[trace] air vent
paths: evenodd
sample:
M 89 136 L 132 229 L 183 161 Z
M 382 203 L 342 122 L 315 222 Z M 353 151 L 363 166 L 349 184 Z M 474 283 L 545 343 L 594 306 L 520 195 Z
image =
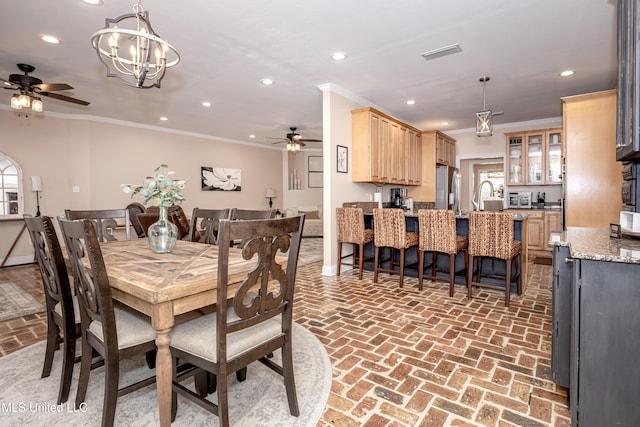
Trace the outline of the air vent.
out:
M 460 52 L 463 51 L 458 43 L 443 47 L 422 53 L 421 54 L 427 61 L 436 59 L 441 57 Z

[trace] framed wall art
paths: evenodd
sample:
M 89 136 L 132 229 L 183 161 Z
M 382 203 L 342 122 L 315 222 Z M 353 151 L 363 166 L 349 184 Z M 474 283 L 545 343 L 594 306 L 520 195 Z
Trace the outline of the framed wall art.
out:
M 323 156 L 308 156 L 308 188 L 323 188 Z
M 239 169 L 220 168 L 212 167 L 201 167 L 201 191 L 241 191 L 241 170 Z
M 348 173 L 348 147 L 337 145 L 337 172 L 342 173 Z

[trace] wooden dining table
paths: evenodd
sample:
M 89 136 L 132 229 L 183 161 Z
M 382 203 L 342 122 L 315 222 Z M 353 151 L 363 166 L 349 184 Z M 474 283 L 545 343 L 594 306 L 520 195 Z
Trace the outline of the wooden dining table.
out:
M 151 251 L 147 239 L 135 239 L 101 243 L 101 248 L 114 299 L 149 316 L 156 333 L 157 354 L 156 359 L 156 376 L 161 426 L 169 426 L 171 422 L 172 367 L 170 350 L 171 330 L 178 315 L 194 311 L 215 304 L 217 299 L 218 246 L 179 240 L 171 253 L 157 254 Z M 256 259 L 246 260 L 242 258 L 241 249 L 229 248 L 229 293 L 233 294 L 234 290 L 257 263 Z M 276 258 L 281 265 L 286 266 L 286 256 L 280 255 Z

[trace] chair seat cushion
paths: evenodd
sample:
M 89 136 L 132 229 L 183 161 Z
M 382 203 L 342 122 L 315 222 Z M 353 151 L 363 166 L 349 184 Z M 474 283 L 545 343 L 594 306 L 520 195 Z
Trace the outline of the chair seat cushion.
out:
M 406 235 L 406 242 L 405 249 L 413 246 L 417 246 L 419 243 L 419 234 L 414 232 L 407 232 Z
M 456 236 L 456 251 L 458 252 L 468 247 L 468 237 L 464 236 Z
M 216 338 L 217 328 L 216 322 L 217 314 L 212 313 L 175 326 L 172 331 L 171 347 L 197 356 L 214 363 L 217 363 L 217 342 Z M 281 315 L 250 327 L 227 335 L 227 358 L 231 359 L 265 342 L 282 334 Z M 229 308 L 228 321 L 239 319 L 233 310 Z
M 75 321 L 78 325 L 80 322 L 80 312 L 77 298 L 74 294 L 73 299 L 73 308 Z M 61 303 L 58 302 L 54 307 L 54 311 L 61 317 L 62 317 L 62 312 Z
M 374 230 L 372 229 L 366 229 L 365 227 L 364 232 L 363 239 L 363 243 L 368 243 L 373 241 L 374 239 Z
M 118 307 L 114 307 L 114 313 L 115 317 L 118 342 L 118 348 L 122 349 L 130 347 L 150 341 L 155 341 L 156 335 L 155 331 L 152 327 L 149 318 L 143 315 L 124 309 Z M 88 330 L 100 340 L 104 341 L 102 325 L 101 321 L 92 321 Z

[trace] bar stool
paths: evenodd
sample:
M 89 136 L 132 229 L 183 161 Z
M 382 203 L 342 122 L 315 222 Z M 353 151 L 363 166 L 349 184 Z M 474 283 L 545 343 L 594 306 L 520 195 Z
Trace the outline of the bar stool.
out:
M 351 266 L 355 268 L 357 264 L 359 270 L 358 275 L 359 279 L 362 280 L 364 261 L 364 248 L 366 244 L 374 240 L 374 233 L 373 229 L 365 229 L 364 218 L 364 213 L 362 208 L 336 208 L 337 229 L 338 251 L 338 259 L 337 276 L 340 276 L 341 265 Z M 344 243 L 351 243 L 353 246 L 353 256 L 352 263 L 344 262 L 342 258 L 342 248 Z M 358 262 L 356 265 L 356 246 L 359 248 L 357 258 Z
M 521 271 L 520 264 L 521 242 L 514 239 L 514 221 L 513 214 L 502 212 L 469 212 L 469 235 L 468 254 L 469 258 L 467 271 L 468 297 L 472 299 L 472 286 L 476 286 L 502 290 L 503 286 L 479 282 L 482 276 L 482 257 L 490 257 L 504 260 L 506 273 L 504 277 L 496 274 L 483 276 L 486 277 L 505 280 L 505 306 L 509 308 L 511 285 L 513 281 L 517 281 L 517 288 L 518 294 L 522 293 Z M 473 265 L 474 257 L 478 257 L 476 276 L 476 280 L 472 282 Z M 512 265 L 515 258 L 515 270 L 512 275 Z
M 431 271 L 431 275 L 426 277 L 431 280 L 435 281 L 440 279 L 435 275 L 439 271 L 444 271 L 449 273 L 449 292 L 451 298 L 454 294 L 455 262 L 456 255 L 462 251 L 464 255 L 465 275 L 467 278 L 467 289 L 468 287 L 468 279 L 466 272 L 468 267 L 467 262 L 467 258 L 468 238 L 464 236 L 457 236 L 455 215 L 452 210 L 429 210 L 418 210 L 419 236 L 419 290 L 423 290 L 424 264 L 424 256 L 425 252 L 430 252 L 432 256 Z M 438 268 L 436 263 L 437 253 L 449 254 L 449 269 Z
M 403 284 L 405 261 L 405 250 L 411 247 L 418 245 L 419 241 L 418 233 L 406 231 L 406 224 L 403 209 L 381 208 L 373 208 L 374 222 L 375 267 L 374 272 L 374 283 L 377 283 L 378 275 L 379 272 L 385 272 L 389 274 L 400 274 L 399 286 L 402 288 Z M 380 261 L 379 252 L 381 247 L 387 247 L 391 249 L 389 265 L 389 269 L 383 269 L 380 265 Z M 400 250 L 399 271 L 394 270 L 393 252 L 394 248 Z

